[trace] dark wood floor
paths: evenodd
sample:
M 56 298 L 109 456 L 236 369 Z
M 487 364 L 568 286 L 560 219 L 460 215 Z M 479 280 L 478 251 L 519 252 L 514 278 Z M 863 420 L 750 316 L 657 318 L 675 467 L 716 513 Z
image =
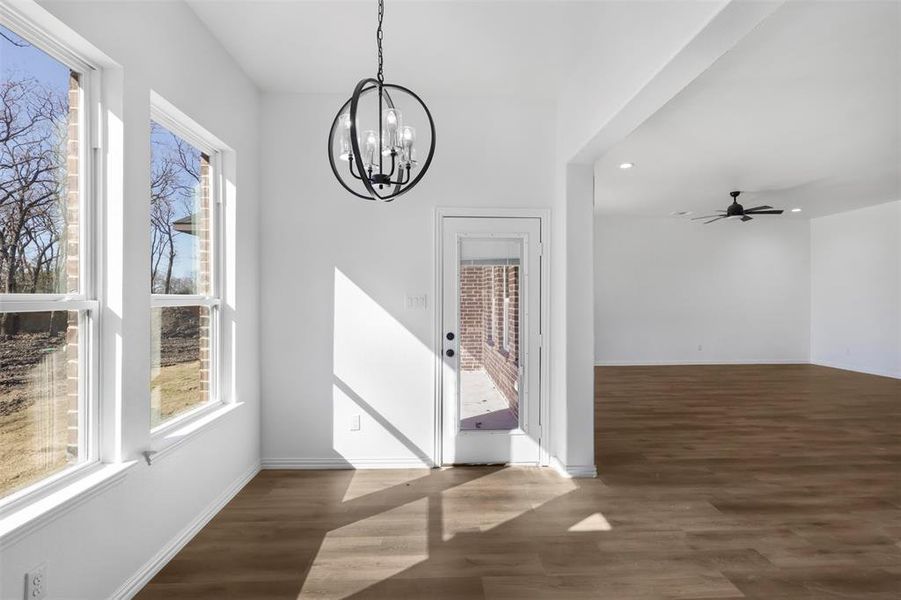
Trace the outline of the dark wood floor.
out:
M 430 471 L 290 472 L 261 472 L 152 582 L 137 598 L 227 598 L 266 599 L 325 598 L 682 599 L 900 599 L 901 588 L 901 381 L 811 366 L 599 367 L 596 386 L 599 479 L 570 481 L 541 469 L 463 468 Z

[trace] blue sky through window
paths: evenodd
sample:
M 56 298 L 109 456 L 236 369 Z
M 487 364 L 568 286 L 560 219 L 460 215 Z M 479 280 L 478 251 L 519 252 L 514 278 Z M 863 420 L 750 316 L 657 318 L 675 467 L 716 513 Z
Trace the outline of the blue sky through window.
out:
M 67 176 L 66 150 L 70 71 L 68 67 L 5 27 L 0 26 L 0 94 L 4 112 L 3 139 L 0 145 L 0 184 L 5 192 L 0 207 L 0 225 L 10 252 L 0 258 L 0 269 L 7 293 L 49 293 L 73 291 L 77 282 L 63 270 L 68 250 L 65 207 Z
M 0 72 L 5 81 L 11 78 L 31 78 L 61 94 L 66 94 L 68 89 L 69 68 L 32 45 L 11 31 L 0 25 Z
M 157 240 L 158 245 L 152 249 L 153 292 L 160 293 L 164 291 L 160 287 L 165 280 L 170 259 L 169 250 L 174 247 L 175 256 L 172 260 L 172 282 L 170 293 L 197 293 L 199 263 L 200 237 L 191 233 L 177 230 L 173 224 L 177 221 L 190 218 L 200 212 L 200 193 L 199 178 L 201 159 L 201 152 L 158 123 L 152 121 L 151 132 L 151 157 L 152 193 L 157 204 L 151 209 L 160 218 L 151 224 L 152 243 Z M 168 246 L 170 234 L 172 247 Z

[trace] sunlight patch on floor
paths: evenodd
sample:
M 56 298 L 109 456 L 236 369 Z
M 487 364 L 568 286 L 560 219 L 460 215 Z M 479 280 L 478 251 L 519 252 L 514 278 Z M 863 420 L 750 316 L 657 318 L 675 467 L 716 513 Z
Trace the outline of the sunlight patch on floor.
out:
M 495 528 L 574 490 L 579 486 L 572 480 L 562 478 L 544 469 L 533 467 L 508 467 L 441 492 L 442 524 L 442 539 L 446 542 L 459 533 L 484 532 Z M 479 499 L 480 511 L 470 511 L 474 499 Z M 510 485 L 504 484 L 507 479 Z
M 348 502 L 375 493 L 381 492 L 396 486 L 402 486 L 430 476 L 431 471 L 414 469 L 399 469 L 395 470 L 355 470 L 341 502 Z
M 598 512 L 591 515 L 579 522 L 571 526 L 568 530 L 570 532 L 587 532 L 608 531 L 612 530 L 612 526 L 602 514 Z
M 350 597 L 377 583 L 388 579 L 428 559 L 428 498 L 417 500 L 382 512 L 331 531 L 326 534 L 304 582 L 299 598 Z

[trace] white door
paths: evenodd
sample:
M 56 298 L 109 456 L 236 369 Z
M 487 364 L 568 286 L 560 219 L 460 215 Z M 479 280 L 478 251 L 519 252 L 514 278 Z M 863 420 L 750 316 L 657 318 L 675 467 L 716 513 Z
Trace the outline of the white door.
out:
M 541 223 L 539 218 L 445 217 L 442 221 L 442 419 L 442 463 L 447 464 L 494 464 L 499 463 L 540 464 L 540 443 Z

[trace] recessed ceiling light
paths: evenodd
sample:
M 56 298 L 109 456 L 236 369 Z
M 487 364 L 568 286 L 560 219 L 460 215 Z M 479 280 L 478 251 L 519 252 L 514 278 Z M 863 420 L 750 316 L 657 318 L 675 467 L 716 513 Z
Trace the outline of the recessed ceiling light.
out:
M 799 213 L 803 211 L 802 210 L 801 208 L 795 208 L 791 209 L 791 212 L 795 213 Z
M 619 168 L 624 170 L 633 168 L 634 167 L 634 163 L 628 162 L 624 162 L 619 165 Z

